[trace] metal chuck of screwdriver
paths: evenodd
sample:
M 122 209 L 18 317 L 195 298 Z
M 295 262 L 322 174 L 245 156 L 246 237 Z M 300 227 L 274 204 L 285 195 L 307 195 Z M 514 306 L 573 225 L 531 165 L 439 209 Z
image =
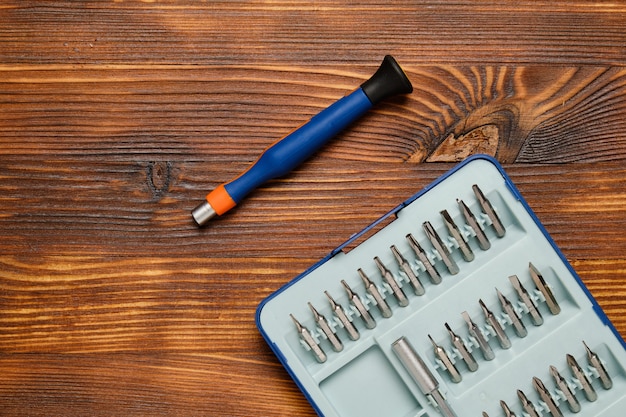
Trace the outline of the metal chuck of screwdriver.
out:
M 457 417 L 457 415 L 443 396 L 439 390 L 439 384 L 424 362 L 404 336 L 392 343 L 392 349 L 402 364 L 409 373 L 424 395 L 430 395 L 436 403 L 441 414 L 446 417 Z

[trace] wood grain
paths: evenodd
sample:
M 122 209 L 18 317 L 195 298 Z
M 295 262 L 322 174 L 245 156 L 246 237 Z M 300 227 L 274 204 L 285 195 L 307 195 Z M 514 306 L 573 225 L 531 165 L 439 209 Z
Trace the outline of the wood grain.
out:
M 586 1 L 419 2 L 399 1 L 217 1 L 202 3 L 179 0 L 167 2 L 3 2 L 0 9 L 0 225 L 0 415 L 314 416 L 314 412 L 255 329 L 254 310 L 262 300 L 347 239 L 438 177 L 466 156 L 480 152 L 496 156 L 623 337 L 626 333 L 626 132 L 626 8 L 623 4 Z M 189 213 L 211 188 L 238 175 L 269 145 L 366 80 L 386 53 L 394 54 L 413 82 L 415 93 L 383 102 L 290 175 L 264 185 L 234 210 L 202 230 L 194 226 Z
M 315 68 L 235 67 L 173 67 L 142 69 L 135 67 L 105 69 L 96 65 L 76 70 L 54 66 L 27 66 L 18 71 L 9 66 L 0 66 L 2 98 L 12 106 L 6 108 L 1 133 L 7 138 L 24 138 L 5 144 L 0 153 L 15 158 L 44 153 L 58 159 L 106 156 L 108 160 L 152 160 L 185 161 L 206 160 L 215 154 L 247 162 L 254 160 L 263 149 L 364 81 L 375 69 L 353 66 L 351 72 L 344 64 L 337 69 L 321 72 Z M 348 131 L 328 151 L 333 158 L 352 161 L 392 162 L 455 161 L 477 151 L 494 155 L 503 162 L 584 162 L 625 160 L 626 69 L 613 67 L 473 66 L 467 67 L 433 66 L 412 66 L 408 63 L 406 70 L 415 87 L 413 95 L 383 104 Z M 461 139 L 478 130 L 491 133 L 473 145 Z M 56 103 L 53 112 L 48 111 L 51 102 Z M 58 81 L 59 72 L 69 76 Z

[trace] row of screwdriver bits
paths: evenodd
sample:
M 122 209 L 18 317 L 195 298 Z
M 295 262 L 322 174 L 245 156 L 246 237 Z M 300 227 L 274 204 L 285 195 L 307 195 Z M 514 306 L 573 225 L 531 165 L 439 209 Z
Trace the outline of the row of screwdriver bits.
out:
M 587 344 L 583 342 L 589 367 L 585 370 L 573 355 L 567 354 L 565 360 L 570 371 L 572 378 L 568 381 L 556 367 L 551 365 L 549 371 L 554 381 L 556 390 L 551 393 L 542 380 L 537 377 L 533 377 L 532 384 L 539 397 L 539 402 L 533 403 L 522 390 L 517 389 L 517 395 L 524 413 L 519 416 L 526 415 L 532 417 L 540 417 L 547 411 L 554 417 L 563 417 L 563 404 L 571 413 L 578 413 L 583 409 L 577 391 L 582 391 L 582 395 L 589 403 L 598 400 L 598 396 L 591 379 L 597 380 L 603 389 L 608 390 L 612 388 L 613 383 L 604 363 L 597 354 L 590 349 Z M 516 417 L 516 415 L 505 401 L 500 400 L 500 404 L 507 417 Z M 483 412 L 483 417 L 489 417 L 487 413 Z
M 345 280 L 341 280 L 341 284 L 346 293 L 350 306 L 346 308 L 336 301 L 328 291 L 323 291 L 330 304 L 332 319 L 328 318 L 309 302 L 308 306 L 312 314 L 315 324 L 312 328 L 306 327 L 292 313 L 290 316 L 298 332 L 301 343 L 305 349 L 311 351 L 318 362 L 322 363 L 327 360 L 326 350 L 321 345 L 328 343 L 333 351 L 338 352 L 343 350 L 342 336 L 338 335 L 342 329 L 350 340 L 358 340 L 360 336 L 358 321 L 367 329 L 376 328 L 376 319 L 371 310 L 374 305 L 384 319 L 393 317 L 393 310 L 388 298 L 392 297 L 398 306 L 405 307 L 409 305 L 405 284 L 411 288 L 415 295 L 420 296 L 426 293 L 423 276 L 427 276 L 428 282 L 433 285 L 439 285 L 442 281 L 442 274 L 437 266 L 438 262 L 442 262 L 450 275 L 458 274 L 460 269 L 453 255 L 452 250 L 458 250 L 465 262 L 472 262 L 475 257 L 470 245 L 470 239 L 474 238 L 478 247 L 483 250 L 490 250 L 491 244 L 485 231 L 487 227 L 491 227 L 498 238 L 504 237 L 506 230 L 495 209 L 477 185 L 472 186 L 473 191 L 482 212 L 477 217 L 463 200 L 456 200 L 465 223 L 460 229 L 447 210 L 442 210 L 440 214 L 449 236 L 444 240 L 429 221 L 423 222 L 422 228 L 432 248 L 428 252 L 411 233 L 405 235 L 406 243 L 414 255 L 414 262 L 409 262 L 396 245 L 391 245 L 390 250 L 396 262 L 397 270 L 395 274 L 376 255 L 373 260 L 381 277 L 381 282 L 377 285 L 361 267 L 357 271 L 366 293 L 361 296 L 351 288 Z
M 560 307 L 553 294 L 542 275 L 533 264 L 529 262 L 529 271 L 537 290 L 529 293 L 515 274 L 508 278 L 519 297 L 515 305 L 496 288 L 496 292 L 501 308 L 502 314 L 498 317 L 486 306 L 481 298 L 478 302 L 484 315 L 485 324 L 482 328 L 476 324 L 467 311 L 460 313 L 467 325 L 468 337 L 464 339 L 454 332 L 447 321 L 444 325 L 450 337 L 452 349 L 447 350 L 435 341 L 430 334 L 428 336 L 433 346 L 435 357 L 447 372 L 452 382 L 459 383 L 462 379 L 462 375 L 457 364 L 460 361 L 464 362 L 467 369 L 472 372 L 478 371 L 479 363 L 472 352 L 479 349 L 484 360 L 489 361 L 495 359 L 495 353 L 488 340 L 495 338 L 502 349 L 509 349 L 512 345 L 511 340 L 506 331 L 507 327 L 511 327 L 518 338 L 524 338 L 529 333 L 522 317 L 528 316 L 533 326 L 540 326 L 545 322 L 538 306 L 540 302 L 545 302 L 553 316 L 560 312 Z

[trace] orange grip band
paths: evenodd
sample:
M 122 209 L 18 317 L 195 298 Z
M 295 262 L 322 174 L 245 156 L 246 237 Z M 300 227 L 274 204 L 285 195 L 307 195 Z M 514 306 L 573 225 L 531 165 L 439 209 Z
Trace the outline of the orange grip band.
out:
M 218 215 L 222 215 L 231 209 L 236 206 L 236 203 L 231 197 L 226 190 L 223 184 L 222 184 L 208 194 L 206 198 L 208 202 Z

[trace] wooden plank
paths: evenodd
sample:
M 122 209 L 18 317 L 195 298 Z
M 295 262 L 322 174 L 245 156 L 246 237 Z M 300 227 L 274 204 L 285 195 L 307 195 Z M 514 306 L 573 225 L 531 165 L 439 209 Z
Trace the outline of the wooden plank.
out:
M 233 163 L 228 169 L 205 163 L 172 163 L 171 168 L 160 163 L 162 178 L 154 179 L 156 168 L 150 163 L 47 162 L 43 164 L 26 163 L 4 164 L 0 186 L 0 225 L 4 238 L 0 242 L 0 253 L 26 257 L 60 254 L 127 256 L 194 256 L 200 252 L 216 256 L 292 256 L 309 259 L 320 258 L 358 231 L 411 196 L 454 165 L 450 164 L 339 163 L 322 155 L 286 179 L 272 182 L 254 193 L 235 210 L 216 220 L 208 228 L 198 229 L 193 223 L 189 211 L 203 199 L 206 191 L 240 172 L 247 165 Z M 575 259 L 621 259 L 626 251 L 626 237 L 623 233 L 626 215 L 623 209 L 625 167 L 622 163 L 587 164 L 579 163 L 574 171 L 567 165 L 506 165 L 507 170 L 541 220 L 567 255 Z
M 0 9 L 0 282 L 0 415 L 113 415 L 314 416 L 314 412 L 254 327 L 254 312 L 260 301 L 348 238 L 452 167 L 454 162 L 473 152 L 485 152 L 504 162 L 507 171 L 622 335 L 626 335 L 625 191 L 626 163 L 626 4 L 554 1 L 450 2 L 300 0 L 177 2 L 3 2 Z M 367 79 L 387 52 L 397 57 L 416 87 L 413 95 L 384 102 L 291 175 L 263 186 L 233 212 L 198 230 L 188 213 L 211 188 L 238 175 L 267 146 Z
M 17 71 L 8 66 L 0 66 L 0 108 L 4 116 L 0 123 L 3 144 L 0 154 L 18 160 L 25 157 L 66 158 L 105 157 L 110 160 L 230 161 L 252 161 L 266 147 L 360 84 L 375 71 L 372 67 L 348 67 L 344 64 L 335 69 L 323 71 L 310 67 L 172 67 L 158 68 L 92 66 L 80 69 L 51 66 L 26 66 Z M 414 94 L 384 103 L 356 123 L 326 149 L 331 157 L 346 160 L 388 162 L 456 161 L 477 152 L 495 155 L 501 162 L 547 163 L 613 161 L 626 159 L 626 69 L 619 67 L 469 66 L 413 66 L 407 61 L 406 70 L 415 87 Z
M 486 63 L 607 64 L 623 63 L 626 56 L 624 26 L 626 22 L 626 7 L 621 3 L 526 1 L 476 4 L 467 0 L 459 2 L 364 1 L 357 4 L 327 0 L 313 3 L 307 1 L 249 2 L 172 2 L 115 3 L 83 2 L 79 8 L 73 2 L 61 1 L 44 5 L 28 2 L 15 2 L 0 9 L 0 21 L 11 22 L 10 30 L 5 32 L 4 61 L 16 63 L 118 63 L 133 62 L 222 64 L 226 62 L 247 63 L 251 62 L 370 63 L 391 52 L 421 63 Z
M 310 266 L 316 260 L 298 259 L 282 256 L 248 259 L 239 257 L 175 258 L 68 256 L 46 256 L 34 261 L 5 256 L 0 259 L 2 270 L 0 285 L 2 306 L 0 317 L 4 329 L 0 335 L 0 351 L 7 354 L 46 352 L 81 354 L 145 352 L 209 354 L 250 361 L 273 361 L 269 349 L 265 349 L 254 323 L 255 309 L 263 299 Z M 574 260 L 573 264 L 586 284 L 622 334 L 626 334 L 626 286 L 618 284 L 624 280 L 626 262 L 622 259 L 598 259 L 594 260 Z
M 0 399 L 7 415 L 109 415 L 113 414 L 152 415 L 225 413 L 232 416 L 267 415 L 316 415 L 278 363 L 252 324 L 251 316 L 256 302 L 282 283 L 293 260 L 276 258 L 276 265 L 267 265 L 260 280 L 259 271 L 245 271 L 238 260 L 210 259 L 79 259 L 53 257 L 36 266 L 3 262 L 3 269 L 12 268 L 17 278 L 1 289 L 9 303 L 3 302 L 2 323 L 10 323 L 0 335 L 0 369 L 4 370 L 0 383 Z M 622 334 L 626 333 L 625 289 L 615 285 L 614 280 L 626 271 L 626 262 L 620 261 L 574 262 L 586 283 Z M 196 265 L 195 270 L 181 274 L 182 265 Z M 219 273 L 233 266 L 231 276 Z
M 3 405 L 3 415 L 27 415 L 31 416 L 74 415 L 106 416 L 117 415 L 147 415 L 154 416 L 185 415 L 270 416 L 285 413 L 306 417 L 316 414 L 281 367 L 274 361 L 263 362 L 206 354 L 166 354 L 145 352 L 141 354 L 25 354 L 0 356 L 0 368 L 4 372 L 0 382 L 0 399 Z M 264 348 L 253 341 L 249 349 Z

